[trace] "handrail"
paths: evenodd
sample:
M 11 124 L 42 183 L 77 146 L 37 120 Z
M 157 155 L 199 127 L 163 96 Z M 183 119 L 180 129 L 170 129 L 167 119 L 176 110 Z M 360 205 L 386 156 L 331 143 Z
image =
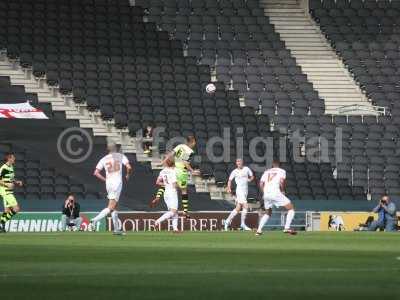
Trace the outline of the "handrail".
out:
M 337 108 L 337 112 L 340 114 L 344 114 L 352 112 L 361 111 L 370 112 L 375 113 L 379 115 L 386 115 L 388 111 L 388 109 L 386 107 L 382 106 L 371 106 L 356 104 L 351 104 L 353 105 L 348 105 L 342 106 Z

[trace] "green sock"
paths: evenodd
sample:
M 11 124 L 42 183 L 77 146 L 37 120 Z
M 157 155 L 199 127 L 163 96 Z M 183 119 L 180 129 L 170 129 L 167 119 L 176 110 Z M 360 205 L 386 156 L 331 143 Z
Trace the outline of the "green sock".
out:
M 3 212 L 3 213 L 0 218 L 0 222 L 3 224 L 4 224 L 14 216 L 17 213 L 12 210 L 9 212 Z
M 189 213 L 188 212 L 189 205 L 188 194 L 182 194 L 182 204 L 183 210 L 185 213 Z
M 165 191 L 165 187 L 160 187 L 157 192 L 156 195 L 157 198 L 162 198 L 163 196 Z

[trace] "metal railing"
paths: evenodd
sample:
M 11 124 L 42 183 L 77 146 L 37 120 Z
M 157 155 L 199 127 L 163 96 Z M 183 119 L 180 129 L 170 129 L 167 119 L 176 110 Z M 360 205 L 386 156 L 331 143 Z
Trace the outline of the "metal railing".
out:
M 347 105 L 339 107 L 337 109 L 338 114 L 347 114 L 357 112 L 364 112 L 373 113 L 377 115 L 386 115 L 388 112 L 388 108 L 381 106 L 370 106 L 357 104 L 353 104 L 351 105 Z

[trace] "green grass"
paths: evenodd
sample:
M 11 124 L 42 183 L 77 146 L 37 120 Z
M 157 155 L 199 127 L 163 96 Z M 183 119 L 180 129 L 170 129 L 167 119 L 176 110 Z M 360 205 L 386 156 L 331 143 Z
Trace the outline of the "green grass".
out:
M 269 232 L 257 238 L 251 233 L 244 232 L 210 233 L 203 232 L 175 235 L 165 232 L 131 233 L 123 237 L 102 233 L 6 234 L 0 236 L 1 254 L 0 286 L 2 291 L 0 299 L 181 299 L 291 299 L 400 299 L 400 235 L 395 233 L 301 233 L 297 236 L 286 236 L 279 232 Z

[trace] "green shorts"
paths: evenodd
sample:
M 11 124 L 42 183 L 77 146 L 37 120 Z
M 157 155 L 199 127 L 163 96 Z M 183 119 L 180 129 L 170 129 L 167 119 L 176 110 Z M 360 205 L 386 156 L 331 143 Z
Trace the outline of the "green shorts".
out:
M 180 189 L 186 189 L 188 184 L 189 176 L 189 174 L 187 170 L 186 169 L 176 168 L 177 180 L 177 184 Z
M 17 201 L 13 193 L 13 192 L 2 190 L 0 190 L 0 195 L 3 199 L 3 204 L 5 208 L 14 207 L 18 205 Z

